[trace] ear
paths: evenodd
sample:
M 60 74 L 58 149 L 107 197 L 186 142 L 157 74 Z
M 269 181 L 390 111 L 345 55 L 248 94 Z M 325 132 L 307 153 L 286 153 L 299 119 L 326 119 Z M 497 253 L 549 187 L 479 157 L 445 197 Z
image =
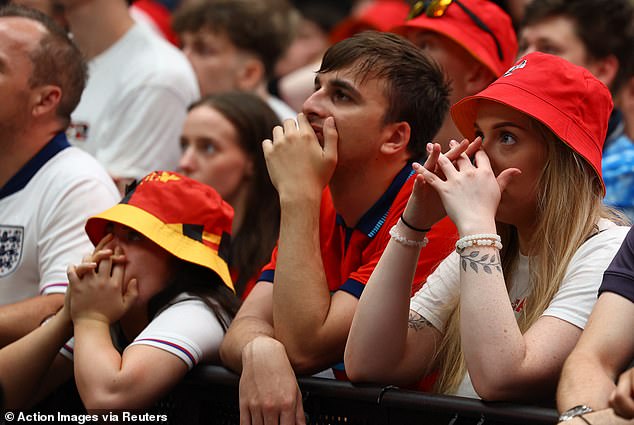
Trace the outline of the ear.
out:
M 479 62 L 474 60 L 472 64 L 466 71 L 464 78 L 464 86 L 465 92 L 469 95 L 478 93 L 488 86 L 495 78 L 495 77 L 489 69 Z
M 261 85 L 265 78 L 265 71 L 264 64 L 258 59 L 253 56 L 249 56 L 244 59 L 241 70 L 238 72 L 236 84 L 239 89 L 245 91 L 252 91 Z
M 384 143 L 381 143 L 380 152 L 386 155 L 393 155 L 397 153 L 406 151 L 410 139 L 411 129 L 410 125 L 404 121 L 393 123 L 387 125 L 384 131 L 387 131 L 387 137 Z
M 32 96 L 32 116 L 39 117 L 55 111 L 61 100 L 62 92 L 60 87 L 52 85 L 46 85 L 34 89 Z
M 588 68 L 594 76 L 610 88 L 615 78 L 619 68 L 619 62 L 615 55 L 610 55 L 605 58 L 599 59 L 593 61 L 589 64 Z

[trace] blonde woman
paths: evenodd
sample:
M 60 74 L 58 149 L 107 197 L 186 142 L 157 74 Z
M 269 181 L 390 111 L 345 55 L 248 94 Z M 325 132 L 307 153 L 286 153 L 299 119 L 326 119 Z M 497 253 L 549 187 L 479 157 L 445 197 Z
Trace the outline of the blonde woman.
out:
M 601 152 L 612 104 L 608 89 L 585 70 L 554 56 L 535 53 L 528 55 L 482 92 L 459 102 L 452 109 L 452 117 L 463 134 L 481 145 L 473 164 L 466 155 L 451 163 L 434 145 L 425 167 L 415 166 L 419 176 L 401 220 L 391 230 L 392 237 L 359 302 L 345 351 L 345 367 L 351 380 L 403 384 L 413 382 L 435 370 L 439 373 L 435 388 L 438 392 L 494 400 L 553 400 L 554 393 L 563 362 L 578 340 L 594 303 L 603 272 L 618 249 L 629 228 L 615 224 L 620 219 L 602 205 Z M 410 302 L 409 293 L 417 257 L 425 254 L 425 230 L 438 219 L 430 214 L 431 203 L 440 201 L 460 232 L 456 252 L 445 259 Z

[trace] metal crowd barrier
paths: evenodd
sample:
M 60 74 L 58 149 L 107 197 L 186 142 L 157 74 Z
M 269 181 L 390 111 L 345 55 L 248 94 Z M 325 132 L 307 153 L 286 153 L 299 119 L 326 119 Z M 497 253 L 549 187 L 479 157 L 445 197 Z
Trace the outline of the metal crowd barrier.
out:
M 495 403 L 459 397 L 435 395 L 401 389 L 391 386 L 386 387 L 359 385 L 328 379 L 309 377 L 301 377 L 299 383 L 303 398 L 308 425 L 501 425 L 512 424 L 553 425 L 558 421 L 555 409 L 506 403 Z M 147 412 L 134 412 L 151 415 L 152 420 L 134 422 L 149 424 L 172 425 L 239 425 L 238 391 L 239 377 L 223 367 L 202 365 L 197 367 L 166 397 Z M 81 415 L 86 413 L 72 381 L 71 381 L 34 409 L 42 417 L 68 418 L 70 414 Z M 117 423 L 129 422 L 122 413 L 114 414 Z M 85 424 L 74 419 L 70 421 L 53 421 L 57 423 Z M 60 417 L 60 411 L 67 415 Z
M 319 378 L 298 378 L 304 401 L 304 407 L 309 425 L 405 425 L 409 424 L 440 425 L 450 425 L 557 424 L 557 412 L 553 409 L 507 403 L 496 403 L 458 397 L 435 395 L 399 389 L 395 387 L 359 386 L 350 383 Z M 165 407 L 170 423 L 222 425 L 239 424 L 238 395 L 239 377 L 225 368 L 214 366 L 202 366 L 196 368 L 170 396 Z

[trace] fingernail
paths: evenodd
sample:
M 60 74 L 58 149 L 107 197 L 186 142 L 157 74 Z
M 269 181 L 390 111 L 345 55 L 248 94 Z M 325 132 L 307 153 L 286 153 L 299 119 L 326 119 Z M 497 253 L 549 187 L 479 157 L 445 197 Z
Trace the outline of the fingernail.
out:
M 427 143 L 426 148 L 427 151 L 430 152 L 433 150 L 433 146 L 432 143 Z

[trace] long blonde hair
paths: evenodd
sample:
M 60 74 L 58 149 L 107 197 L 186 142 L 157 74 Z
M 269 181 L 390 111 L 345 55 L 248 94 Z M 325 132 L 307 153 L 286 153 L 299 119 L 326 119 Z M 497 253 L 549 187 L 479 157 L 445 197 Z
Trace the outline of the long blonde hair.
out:
M 598 176 L 588 163 L 539 122 L 533 121 L 536 130 L 542 135 L 547 147 L 547 158 L 538 183 L 536 230 L 530 241 L 529 264 L 530 274 L 529 279 L 531 290 L 518 321 L 519 329 L 523 334 L 544 312 L 559 289 L 569 263 L 580 246 L 598 231 L 597 223 L 601 217 L 622 224 L 628 223 L 623 215 L 603 205 L 602 201 L 603 195 L 602 186 Z M 467 371 L 461 347 L 458 304 L 449 319 L 437 356 L 440 373 L 435 385 L 435 391 L 448 394 L 455 393 Z M 519 257 L 519 243 L 515 226 L 498 223 L 498 230 L 503 240 L 504 248 L 501 253 L 503 273 L 508 289 L 512 278 L 512 273 Z

